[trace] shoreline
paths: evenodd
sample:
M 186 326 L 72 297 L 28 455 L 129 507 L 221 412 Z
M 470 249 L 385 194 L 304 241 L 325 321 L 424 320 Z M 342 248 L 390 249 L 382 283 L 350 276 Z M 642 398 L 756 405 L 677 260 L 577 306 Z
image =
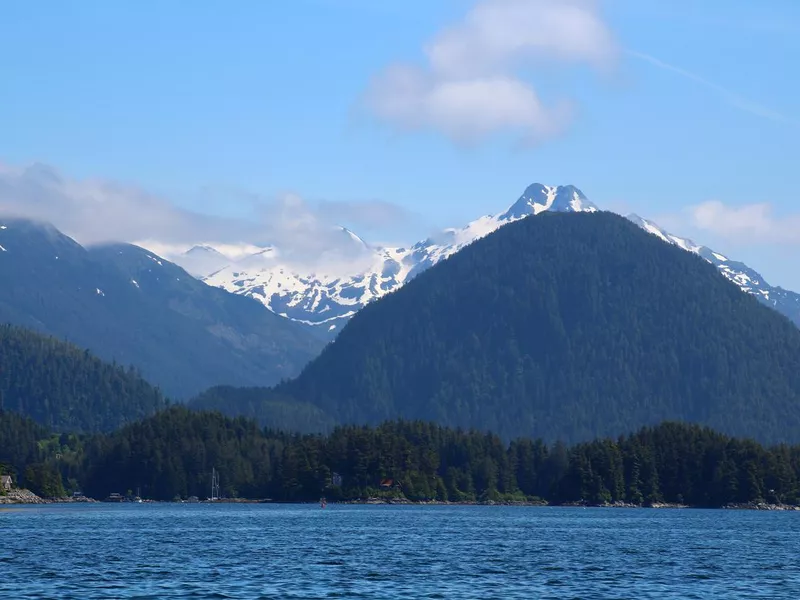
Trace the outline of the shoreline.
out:
M 368 498 L 327 502 L 332 505 L 377 505 L 436 506 L 456 506 L 539 507 L 562 508 L 659 509 L 732 510 L 800 512 L 800 505 L 775 504 L 763 502 L 733 503 L 717 507 L 695 506 L 671 503 L 658 503 L 639 505 L 621 502 L 598 504 L 594 503 L 574 502 L 555 504 L 544 501 L 443 501 L 436 500 L 426 501 L 413 501 L 403 498 Z M 27 490 L 13 490 L 5 496 L 0 496 L 0 506 L 18 505 L 83 504 L 114 504 L 118 502 L 107 502 L 86 497 L 42 498 Z M 142 500 L 143 504 L 296 504 L 300 505 L 317 504 L 317 502 L 297 502 L 277 501 L 269 499 L 220 499 L 213 501 L 203 500 L 195 502 L 181 501 Z M 120 504 L 134 504 L 131 502 L 120 502 Z
M 50 504 L 77 503 L 99 503 L 95 499 L 84 497 L 43 498 L 26 489 L 14 489 L 0 497 L 0 505 L 12 505 L 29 504 L 33 505 Z

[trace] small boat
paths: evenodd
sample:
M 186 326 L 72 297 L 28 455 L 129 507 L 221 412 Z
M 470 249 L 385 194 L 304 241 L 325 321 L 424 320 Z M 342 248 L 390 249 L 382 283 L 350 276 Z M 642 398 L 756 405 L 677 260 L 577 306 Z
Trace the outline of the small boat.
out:
M 320 500 L 320 507 L 324 509 L 327 505 L 327 502 L 325 497 L 322 497 Z

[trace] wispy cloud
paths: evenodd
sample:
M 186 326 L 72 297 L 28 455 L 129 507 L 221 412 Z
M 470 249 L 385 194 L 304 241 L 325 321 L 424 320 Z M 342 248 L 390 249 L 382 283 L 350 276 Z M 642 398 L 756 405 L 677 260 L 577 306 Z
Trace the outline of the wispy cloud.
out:
M 213 216 L 176 207 L 171 202 L 139 188 L 102 180 L 76 180 L 63 175 L 51 166 L 37 164 L 22 168 L 11 167 L 0 163 L 0 216 L 29 218 L 48 222 L 86 245 L 108 242 L 127 242 L 143 244 L 155 251 L 170 255 L 198 244 L 211 244 L 232 253 L 252 251 L 258 246 L 272 245 L 278 247 L 284 262 L 301 266 L 317 264 L 320 257 L 335 261 L 352 261 L 363 251 L 363 247 L 337 226 L 346 224 L 363 225 L 372 231 L 388 230 L 416 217 L 403 208 L 385 201 L 336 202 L 330 200 L 311 202 L 295 194 L 283 194 L 275 198 L 266 198 L 246 192 L 237 192 L 235 200 L 249 206 L 250 218 L 236 218 Z
M 614 63 L 617 48 L 612 34 L 600 15 L 596 0 L 482 0 L 477 1 L 461 21 L 440 31 L 424 48 L 425 60 L 423 65 L 400 63 L 388 67 L 373 80 L 366 94 L 366 105 L 374 115 L 403 130 L 432 130 L 442 133 L 457 143 L 472 143 L 498 132 L 510 133 L 530 145 L 559 133 L 567 127 L 572 117 L 571 102 L 562 100 L 548 105 L 521 74 L 544 64 L 586 64 L 602 69 Z
M 748 99 L 708 79 L 697 74 L 663 61 L 648 54 L 629 50 L 627 54 L 661 69 L 671 72 L 694 82 L 715 92 L 728 104 L 738 109 L 769 120 L 796 125 L 800 123 L 796 120 L 770 108 Z

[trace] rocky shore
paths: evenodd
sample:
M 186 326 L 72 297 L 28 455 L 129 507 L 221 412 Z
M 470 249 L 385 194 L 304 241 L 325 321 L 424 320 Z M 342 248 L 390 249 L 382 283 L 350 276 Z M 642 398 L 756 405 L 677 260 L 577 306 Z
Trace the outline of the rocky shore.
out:
M 747 510 L 770 511 L 800 511 L 800 506 L 795 505 L 773 504 L 762 502 L 751 502 L 749 503 L 743 503 L 729 504 L 723 507 L 724 509 L 735 510 Z
M 28 490 L 22 489 L 13 489 L 5 494 L 7 495 L 0 496 L 0 504 L 45 504 L 46 501 Z
M 0 505 L 21 504 L 45 504 L 68 503 L 93 503 L 98 501 L 93 499 L 84 497 L 42 498 L 27 489 L 13 489 L 0 498 Z

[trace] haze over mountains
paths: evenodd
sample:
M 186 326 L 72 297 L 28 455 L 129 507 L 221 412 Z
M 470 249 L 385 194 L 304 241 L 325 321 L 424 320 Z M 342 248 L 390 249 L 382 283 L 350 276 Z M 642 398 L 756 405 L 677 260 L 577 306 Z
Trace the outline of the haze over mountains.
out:
M 342 228 L 341 233 L 357 260 L 349 267 L 327 270 L 324 265 L 304 271 L 297 269 L 283 260 L 280 248 L 272 246 L 262 247 L 232 258 L 210 245 L 195 246 L 184 254 L 169 257 L 210 285 L 257 299 L 275 313 L 335 335 L 349 318 L 368 303 L 397 289 L 423 271 L 475 241 L 505 225 L 523 218 L 545 212 L 594 212 L 599 210 L 578 188 L 569 185 L 556 187 L 532 184 L 513 205 L 501 214 L 484 216 L 459 229 L 446 229 L 439 235 L 419 242 L 409 247 L 388 248 L 371 246 L 352 232 Z M 629 219 L 664 241 L 701 256 L 713 264 L 728 278 L 741 288 L 800 324 L 800 294 L 769 285 L 758 272 L 709 248 L 667 232 L 654 223 L 630 214 Z

